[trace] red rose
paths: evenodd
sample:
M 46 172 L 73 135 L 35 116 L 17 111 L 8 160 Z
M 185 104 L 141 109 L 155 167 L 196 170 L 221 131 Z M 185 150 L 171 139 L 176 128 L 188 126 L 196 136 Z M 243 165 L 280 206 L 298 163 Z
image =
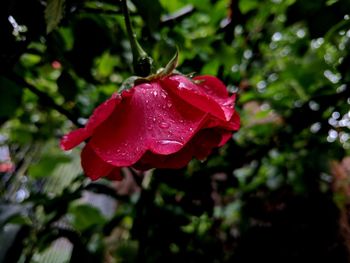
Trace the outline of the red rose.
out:
M 240 124 L 238 115 L 234 109 L 235 94 L 230 97 L 224 84 L 216 78 L 211 76 L 200 76 L 190 79 L 181 75 L 172 75 L 134 86 L 134 87 L 119 94 L 115 94 L 105 102 L 95 109 L 86 126 L 71 132 L 63 137 L 61 141 L 61 149 L 69 150 L 89 138 L 82 152 L 81 157 L 82 166 L 87 176 L 94 180 L 104 176 L 114 179 L 121 179 L 120 168 L 129 166 L 143 170 L 154 168 L 178 168 L 183 167 L 194 157 L 201 159 L 206 158 L 214 147 L 220 147 L 230 139 L 233 131 L 238 129 Z

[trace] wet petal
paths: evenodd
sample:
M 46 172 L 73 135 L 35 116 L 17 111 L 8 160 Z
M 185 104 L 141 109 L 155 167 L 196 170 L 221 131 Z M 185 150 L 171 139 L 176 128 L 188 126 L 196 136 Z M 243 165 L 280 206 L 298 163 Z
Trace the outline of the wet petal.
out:
M 129 166 L 137 162 L 146 151 L 166 155 L 174 153 L 182 149 L 193 136 L 200 130 L 207 119 L 207 114 L 192 106 L 186 102 L 163 89 L 158 82 L 140 84 L 127 92 L 122 94 L 124 100 L 118 105 L 118 110 L 114 111 L 110 118 L 101 125 L 94 133 L 90 141 L 91 145 L 96 153 L 104 160 L 108 160 L 112 164 L 116 166 Z
M 220 128 L 225 129 L 231 131 L 235 131 L 239 129 L 240 127 L 240 118 L 237 112 L 234 112 L 229 121 L 223 121 L 219 119 L 215 118 L 209 118 L 204 126 L 206 128 Z
M 107 178 L 114 181 L 120 181 L 124 178 L 123 177 L 121 173 L 121 168 L 117 167 L 119 168 L 115 168 L 105 177 Z
M 182 100 L 204 112 L 210 113 L 212 115 L 218 118 L 225 120 L 225 116 L 223 111 L 220 106 L 220 105 L 204 92 L 195 84 L 190 80 L 183 76 L 179 75 L 175 75 L 168 78 L 161 80 L 164 87 Z
M 90 136 L 90 135 L 85 128 L 79 128 L 79 129 L 72 131 L 69 133 L 63 136 L 60 142 L 60 145 L 61 149 L 65 150 L 69 150 L 75 147 Z
M 213 148 L 217 147 L 222 146 L 222 141 L 226 143 L 229 138 L 231 138 L 232 132 L 222 131 L 218 129 L 205 129 L 196 134 L 186 146 L 179 151 L 175 153 L 169 155 L 165 155 L 155 154 L 149 151 L 145 153 L 139 161 L 132 167 L 142 170 L 146 170 L 152 168 L 157 168 L 178 169 L 186 166 L 190 160 L 194 157 L 201 160 L 206 158 L 211 152 Z
M 87 176 L 92 180 L 96 180 L 100 178 L 101 177 L 109 175 L 114 169 L 114 166 L 111 165 L 101 159 L 94 151 L 90 146 L 89 142 L 84 148 L 82 151 L 81 156 L 81 163 L 84 171 Z
M 174 75 L 162 80 L 164 86 L 173 92 L 182 99 L 192 105 L 203 111 L 207 112 L 216 117 L 222 120 L 227 121 L 230 119 L 234 111 L 234 106 L 235 96 L 228 97 L 228 94 L 224 85 L 219 80 L 215 81 L 213 80 L 217 78 L 205 76 L 201 77 L 197 77 L 198 84 L 183 76 L 179 75 Z
M 85 140 L 90 137 L 94 130 L 109 117 L 115 108 L 117 104 L 121 101 L 121 96 L 118 94 L 114 94 L 111 98 L 107 100 L 96 108 L 91 116 L 88 121 L 85 127 L 73 131 L 64 136 L 63 137 L 60 142 L 60 147 L 64 150 L 69 150 L 73 148 L 78 145 Z
M 217 78 L 213 76 L 205 75 L 201 75 L 203 76 L 197 76 L 192 79 L 196 82 L 197 80 L 197 85 L 204 89 L 209 94 L 213 97 L 217 98 L 218 99 L 225 99 L 229 97 L 227 89 L 223 82 L 221 81 Z
M 226 120 L 228 120 L 231 118 L 234 111 L 235 100 L 236 98 L 236 94 L 229 96 L 226 86 L 217 78 L 213 76 L 204 75 L 202 76 L 197 76 L 192 79 L 196 82 L 197 82 L 197 86 L 198 86 L 203 89 L 203 91 L 210 95 L 222 108 L 225 114 Z

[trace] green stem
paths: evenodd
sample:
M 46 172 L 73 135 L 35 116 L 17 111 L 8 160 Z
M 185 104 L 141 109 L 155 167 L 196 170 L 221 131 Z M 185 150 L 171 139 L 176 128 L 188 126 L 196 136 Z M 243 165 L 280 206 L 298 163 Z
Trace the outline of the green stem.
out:
M 122 7 L 127 33 L 130 42 L 133 58 L 133 64 L 134 70 L 136 75 L 143 77 L 148 76 L 151 72 L 152 63 L 153 61 L 142 48 L 138 42 L 136 36 L 134 32 L 131 24 L 130 17 L 127 5 L 127 0 L 121 0 Z

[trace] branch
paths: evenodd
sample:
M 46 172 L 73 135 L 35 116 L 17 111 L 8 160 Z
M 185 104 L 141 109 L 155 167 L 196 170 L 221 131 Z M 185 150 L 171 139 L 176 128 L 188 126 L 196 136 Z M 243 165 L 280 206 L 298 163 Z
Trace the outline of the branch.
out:
M 174 24 L 179 21 L 182 20 L 188 16 L 189 16 L 195 12 L 195 7 L 192 5 L 187 5 L 174 13 L 162 16 L 161 21 L 161 26 L 169 26 L 170 24 Z

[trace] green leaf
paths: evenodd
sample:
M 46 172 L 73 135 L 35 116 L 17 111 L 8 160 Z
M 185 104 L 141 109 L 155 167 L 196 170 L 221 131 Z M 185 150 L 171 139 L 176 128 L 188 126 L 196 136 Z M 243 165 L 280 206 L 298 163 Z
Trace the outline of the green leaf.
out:
M 257 8 L 259 4 L 259 1 L 255 0 L 242 0 L 244 1 L 239 1 L 239 7 L 240 11 L 244 14 L 248 13 L 248 12 Z
M 104 52 L 102 56 L 98 59 L 97 60 L 97 73 L 99 77 L 104 78 L 108 77 L 109 76 L 113 73 L 114 67 L 118 65 L 119 61 L 118 57 L 116 56 L 110 56 L 112 55 L 108 52 Z
M 29 175 L 34 178 L 40 178 L 49 176 L 55 169 L 58 165 L 64 163 L 68 163 L 71 159 L 67 156 L 63 154 L 49 154 L 42 156 L 42 157 L 38 163 L 34 164 L 31 165 L 28 171 Z
M 49 33 L 57 27 L 63 16 L 65 0 L 47 0 L 47 3 L 45 11 L 46 28 L 46 32 Z
M 95 225 L 103 225 L 106 221 L 105 217 L 101 214 L 100 210 L 90 205 L 84 204 L 74 204 L 70 206 L 69 211 L 72 216 L 72 222 L 76 229 L 80 230 L 81 231 L 85 230 Z
M 0 76 L 0 95 L 1 93 L 0 100 L 0 119 L 4 118 L 8 118 L 12 116 L 17 108 L 21 105 L 22 91 L 23 91 L 21 87 L 20 87 L 10 80 L 4 77 Z

